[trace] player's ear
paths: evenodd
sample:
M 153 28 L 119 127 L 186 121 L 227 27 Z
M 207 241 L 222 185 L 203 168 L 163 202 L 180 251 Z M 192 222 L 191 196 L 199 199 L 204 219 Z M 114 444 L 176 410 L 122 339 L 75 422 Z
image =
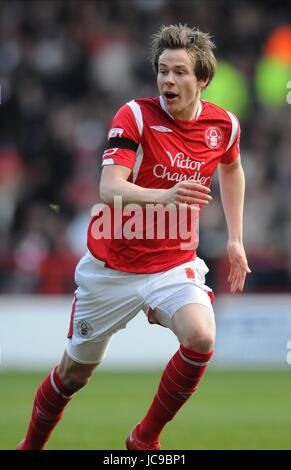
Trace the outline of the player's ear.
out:
M 198 81 L 198 87 L 202 90 L 206 88 L 208 83 L 208 79 L 202 79 Z

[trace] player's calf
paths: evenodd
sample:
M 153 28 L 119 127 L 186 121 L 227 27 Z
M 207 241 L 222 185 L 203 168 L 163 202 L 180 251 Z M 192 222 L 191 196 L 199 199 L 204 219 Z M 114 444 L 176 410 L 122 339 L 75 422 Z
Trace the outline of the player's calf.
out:
M 58 373 L 64 387 L 69 390 L 71 394 L 75 393 L 85 386 L 88 382 L 92 374 L 99 363 L 93 364 L 81 364 L 74 361 L 68 356 L 66 351 L 58 368 Z
M 179 349 L 166 366 L 161 379 L 158 390 L 150 407 L 146 415 L 140 423 L 138 428 L 140 440 L 144 442 L 158 442 L 160 434 L 166 423 L 173 419 L 177 412 L 196 390 L 205 371 L 211 359 L 213 352 L 215 333 L 215 328 L 214 315 L 212 309 L 200 304 L 186 304 L 173 315 L 172 322 L 173 330 L 181 344 Z
M 79 390 L 87 383 L 97 364 L 83 365 L 77 363 L 71 360 L 66 352 L 61 362 L 60 366 L 55 368 L 46 378 L 40 386 L 36 394 L 31 419 L 26 437 L 17 447 L 18 450 L 43 450 L 52 432 L 63 415 L 65 407 L 72 398 L 72 394 Z

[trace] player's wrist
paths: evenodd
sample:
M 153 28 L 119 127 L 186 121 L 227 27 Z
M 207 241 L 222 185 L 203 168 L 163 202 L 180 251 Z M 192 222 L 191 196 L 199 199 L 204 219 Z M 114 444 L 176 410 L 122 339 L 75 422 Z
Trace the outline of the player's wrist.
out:
M 153 200 L 154 204 L 161 204 L 165 205 L 168 203 L 167 198 L 167 196 L 168 190 L 162 189 L 156 189 L 158 190 L 154 190 L 152 194 L 153 196 Z
M 236 236 L 234 237 L 229 237 L 228 239 L 228 243 L 238 243 L 242 244 L 243 242 L 242 237 L 240 236 Z

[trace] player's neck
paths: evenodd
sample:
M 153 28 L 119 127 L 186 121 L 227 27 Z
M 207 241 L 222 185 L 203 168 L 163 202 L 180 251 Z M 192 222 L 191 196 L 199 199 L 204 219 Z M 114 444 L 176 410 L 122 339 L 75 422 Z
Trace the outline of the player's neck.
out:
M 199 97 L 197 97 L 194 102 L 179 113 L 173 118 L 186 121 L 191 121 L 196 119 L 197 117 L 200 101 Z
M 200 93 L 197 93 L 197 95 L 194 100 L 194 101 L 189 104 L 189 105 L 179 112 L 171 114 L 167 108 L 166 104 L 163 100 L 163 106 L 162 106 L 170 116 L 174 119 L 176 119 L 186 121 L 192 121 L 198 118 L 200 114 L 201 110 L 201 108 Z

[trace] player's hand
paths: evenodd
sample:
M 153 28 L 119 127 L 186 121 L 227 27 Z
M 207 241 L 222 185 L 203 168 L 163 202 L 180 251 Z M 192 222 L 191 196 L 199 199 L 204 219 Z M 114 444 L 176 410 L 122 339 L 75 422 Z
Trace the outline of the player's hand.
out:
M 238 290 L 242 291 L 245 283 L 246 274 L 251 273 L 247 260 L 244 248 L 241 242 L 232 241 L 228 241 L 227 246 L 227 251 L 229 258 L 231 267 L 230 272 L 228 277 L 228 281 L 231 285 L 231 293 L 234 293 Z
M 189 205 L 194 204 L 198 204 L 207 205 L 212 199 L 210 194 L 211 190 L 207 186 L 203 185 L 198 181 L 183 181 L 178 183 L 174 186 L 165 192 L 164 201 L 165 205 L 172 203 L 177 204 L 185 204 Z

